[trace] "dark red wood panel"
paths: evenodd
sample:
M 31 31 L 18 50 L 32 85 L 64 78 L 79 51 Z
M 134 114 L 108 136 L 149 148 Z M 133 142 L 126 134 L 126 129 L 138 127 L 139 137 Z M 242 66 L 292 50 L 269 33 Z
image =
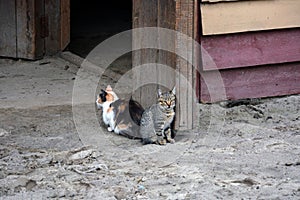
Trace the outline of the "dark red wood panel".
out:
M 300 62 L 296 63 L 291 63 L 261 66 L 245 68 L 221 70 L 219 71 L 207 71 L 202 73 L 202 77 L 200 79 L 201 84 L 200 91 L 200 100 L 203 102 L 211 102 L 210 94 L 205 83 L 204 79 L 209 79 L 211 80 L 217 78 L 219 72 L 225 85 L 218 85 L 214 86 L 214 90 L 218 90 L 222 87 L 225 87 L 226 95 L 226 99 L 233 99 L 256 98 L 287 95 L 294 94 L 300 94 Z M 214 101 L 226 100 L 220 98 Z
M 201 46 L 207 51 L 208 55 L 212 58 L 218 69 L 223 69 L 253 66 L 268 64 L 272 64 L 290 62 L 300 61 L 300 29 L 290 29 L 267 31 L 234 34 L 213 36 L 201 36 Z M 211 70 L 215 68 L 205 54 L 202 51 L 203 66 L 203 70 Z

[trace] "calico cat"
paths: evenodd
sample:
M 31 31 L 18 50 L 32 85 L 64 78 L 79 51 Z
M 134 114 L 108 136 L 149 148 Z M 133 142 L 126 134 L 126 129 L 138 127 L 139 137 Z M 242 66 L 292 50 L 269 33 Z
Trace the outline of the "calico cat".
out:
M 175 95 L 176 91 L 175 87 L 170 91 L 163 94 L 159 88 L 158 91 L 158 95 L 157 104 L 152 105 L 151 107 L 145 110 L 142 116 L 140 127 L 140 136 L 141 134 L 143 144 L 153 144 L 153 143 L 157 144 L 164 145 L 168 142 L 173 144 L 175 141 L 172 137 L 171 125 L 173 121 L 175 116 L 175 112 L 174 107 L 175 109 L 176 99 Z
M 118 100 L 119 99 L 117 95 L 113 92 L 111 87 L 109 84 L 106 89 L 106 90 L 101 89 L 101 93 L 97 96 L 96 104 L 98 108 L 102 108 L 102 119 L 104 123 L 109 127 L 107 128 L 109 132 L 113 131 L 114 123 L 114 113 L 110 111 L 112 111 L 112 110 L 110 106 L 113 102 Z
M 119 99 L 116 94 L 112 91 L 110 86 L 109 90 L 101 90 L 101 92 L 98 96 L 96 103 L 98 107 L 102 107 L 102 117 L 105 124 L 108 125 L 108 131 L 112 131 L 116 133 L 127 137 L 133 139 L 140 139 L 141 137 L 139 134 L 139 127 L 141 118 L 144 111 L 143 107 L 137 102 L 130 98 L 130 100 Z

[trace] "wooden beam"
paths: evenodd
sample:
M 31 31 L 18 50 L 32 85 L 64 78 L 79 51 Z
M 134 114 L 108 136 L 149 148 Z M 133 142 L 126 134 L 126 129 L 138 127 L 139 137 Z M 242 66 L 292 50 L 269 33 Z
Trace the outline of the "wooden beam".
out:
M 173 70 L 168 71 L 164 70 L 157 69 L 157 80 L 159 84 L 167 86 L 169 90 L 173 88 L 175 85 L 175 75 L 176 55 L 174 54 L 175 50 L 175 35 L 169 36 L 171 35 L 162 34 L 158 33 L 158 48 L 159 46 L 158 54 L 158 58 L 157 62 L 172 68 Z M 175 30 L 175 1 L 171 0 L 158 0 L 158 27 L 169 28 L 167 29 Z M 167 41 L 167 45 L 169 50 L 169 52 L 159 49 L 161 48 L 161 44 L 166 44 Z M 171 43 L 169 42 L 168 41 L 172 41 Z
M 195 90 L 195 82 L 196 73 L 192 65 L 178 56 L 177 60 L 176 65 L 177 72 L 183 76 L 176 77 L 177 93 L 177 97 L 179 105 L 177 106 L 176 115 L 176 124 L 177 128 L 182 129 L 191 129 L 195 127 L 194 123 L 196 118 L 195 113 L 195 97 L 193 94 Z M 195 5 L 193 0 L 177 0 L 176 3 L 176 31 L 183 33 L 192 38 L 195 38 L 194 31 L 194 17 Z M 179 35 L 176 39 L 175 43 L 177 51 L 186 50 L 186 58 L 191 61 L 194 59 L 194 47 L 191 42 L 192 41 L 187 41 L 182 38 Z
M 157 63 L 158 55 L 158 49 L 141 49 L 133 52 L 133 66 L 134 80 L 137 82 L 134 84 L 140 87 L 135 93 L 134 98 L 141 103 L 143 107 L 148 107 L 156 102 L 157 85 L 148 85 L 142 86 L 143 80 L 151 75 L 155 79 L 157 74 L 156 66 L 150 68 L 152 69 L 145 70 L 135 71 L 134 67 L 142 65 L 148 63 Z M 133 28 L 152 27 L 157 27 L 158 9 L 158 0 L 146 0 L 148 1 L 140 0 L 133 0 Z M 141 35 L 137 34 L 138 35 L 133 35 L 133 46 L 137 48 L 146 41 L 149 36 L 145 35 Z M 158 81 L 154 80 L 155 84 Z

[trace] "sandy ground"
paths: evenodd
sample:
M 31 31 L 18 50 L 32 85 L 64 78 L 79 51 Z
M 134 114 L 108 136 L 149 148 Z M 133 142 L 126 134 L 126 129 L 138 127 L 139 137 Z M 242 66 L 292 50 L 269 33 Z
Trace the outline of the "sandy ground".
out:
M 70 63 L 58 58 L 49 58 L 35 62 L 0 60 L 0 177 L 0 199 L 300 199 L 300 95 L 277 98 L 272 98 L 238 103 L 226 102 L 210 105 L 198 105 L 199 115 L 199 127 L 191 131 L 180 131 L 175 138 L 176 143 L 164 146 L 152 145 L 142 146 L 139 141 L 125 138 L 109 133 L 99 133 L 97 140 L 102 137 L 106 142 L 101 145 L 88 145 L 78 133 L 73 119 L 72 102 L 72 90 L 77 68 Z M 102 87 L 112 80 L 103 78 Z M 93 108 L 90 104 L 85 111 L 94 112 Z M 85 123 L 89 125 L 88 118 Z

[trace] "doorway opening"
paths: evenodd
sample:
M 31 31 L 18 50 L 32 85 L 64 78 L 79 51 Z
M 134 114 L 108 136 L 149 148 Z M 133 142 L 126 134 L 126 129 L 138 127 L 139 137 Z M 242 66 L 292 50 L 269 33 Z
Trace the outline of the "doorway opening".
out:
M 106 1 L 92 0 L 84 1 L 76 0 L 72 0 L 70 14 L 71 12 L 70 20 L 71 28 L 69 50 L 74 53 L 84 58 L 88 55 L 90 51 L 100 43 L 106 39 L 114 35 L 123 31 L 128 30 L 132 28 L 132 0 L 121 0 L 123 1 L 115 0 Z

